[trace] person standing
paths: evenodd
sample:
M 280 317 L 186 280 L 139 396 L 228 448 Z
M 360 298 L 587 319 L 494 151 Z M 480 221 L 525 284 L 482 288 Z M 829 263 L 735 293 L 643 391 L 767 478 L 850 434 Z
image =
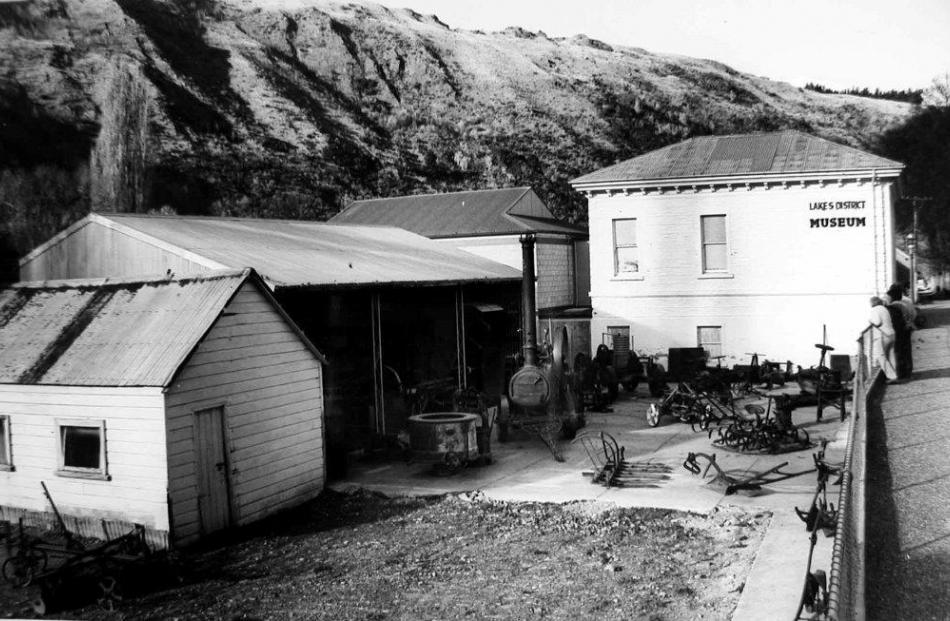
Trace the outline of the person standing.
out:
M 886 305 L 891 316 L 895 331 L 895 350 L 896 368 L 899 378 L 904 379 L 911 377 L 913 369 L 911 334 L 914 328 L 914 316 L 909 314 L 902 295 L 903 287 L 895 283 L 888 290 L 887 295 L 893 300 Z M 909 307 L 913 310 L 913 304 Z
M 870 325 L 878 330 L 880 346 L 873 354 L 877 364 L 883 371 L 889 383 L 897 382 L 898 378 L 894 363 L 894 353 L 895 333 L 891 316 L 880 297 L 874 296 L 870 298 L 871 311 L 868 320 Z

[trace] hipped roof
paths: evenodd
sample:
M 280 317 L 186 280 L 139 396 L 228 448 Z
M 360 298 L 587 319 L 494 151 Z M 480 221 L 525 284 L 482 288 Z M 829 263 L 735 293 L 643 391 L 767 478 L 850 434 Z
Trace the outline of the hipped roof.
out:
M 583 228 L 557 221 L 531 187 L 512 188 L 379 198 L 353 201 L 329 222 L 343 224 L 369 224 L 394 226 L 431 238 L 507 235 L 516 235 L 527 232 L 562 234 L 586 237 L 587 233 Z
M 865 171 L 878 171 L 879 176 L 896 176 L 903 167 L 901 163 L 798 131 L 790 130 L 780 132 L 738 135 L 697 137 L 647 153 L 574 179 L 570 183 L 580 190 L 630 181 L 644 186 L 654 181 L 658 186 L 671 180 L 708 179 L 753 176 L 766 176 L 770 177 L 819 175 L 831 173 L 848 174 Z

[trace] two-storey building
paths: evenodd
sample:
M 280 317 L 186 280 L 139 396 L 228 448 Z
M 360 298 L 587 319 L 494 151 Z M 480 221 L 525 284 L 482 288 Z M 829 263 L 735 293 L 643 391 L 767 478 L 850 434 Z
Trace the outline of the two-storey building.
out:
M 748 358 L 749 353 L 808 366 L 818 361 L 815 345 L 827 334 L 828 344 L 850 354 L 857 334 L 868 324 L 869 296 L 885 291 L 895 277 L 893 209 L 903 164 L 797 131 L 774 133 L 696 137 L 573 179 L 572 186 L 588 198 L 593 341 L 603 334 L 629 337 L 632 348 L 649 353 L 673 347 L 703 347 L 712 355 L 723 354 L 731 364 Z

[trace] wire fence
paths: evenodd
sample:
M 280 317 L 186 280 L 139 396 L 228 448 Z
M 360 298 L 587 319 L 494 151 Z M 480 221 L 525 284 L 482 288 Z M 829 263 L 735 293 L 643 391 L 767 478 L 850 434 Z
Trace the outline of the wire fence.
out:
M 852 415 L 850 419 L 838 503 L 837 519 L 830 571 L 828 592 L 829 598 L 827 618 L 834 621 L 842 620 L 861 621 L 865 620 L 865 572 L 866 442 L 867 424 L 866 416 L 871 391 L 878 382 L 881 372 L 876 360 L 880 354 L 880 336 L 877 330 L 868 327 L 858 338 L 858 351 L 853 386 Z

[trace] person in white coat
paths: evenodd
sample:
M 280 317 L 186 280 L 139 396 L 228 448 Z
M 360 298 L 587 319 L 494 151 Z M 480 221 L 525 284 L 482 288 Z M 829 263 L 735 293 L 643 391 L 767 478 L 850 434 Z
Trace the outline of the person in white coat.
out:
M 894 352 L 895 332 L 891 317 L 881 298 L 875 296 L 870 298 L 871 311 L 869 317 L 869 324 L 878 331 L 880 347 L 874 354 L 877 365 L 883 370 L 889 383 L 894 383 L 898 381 L 895 366 Z

